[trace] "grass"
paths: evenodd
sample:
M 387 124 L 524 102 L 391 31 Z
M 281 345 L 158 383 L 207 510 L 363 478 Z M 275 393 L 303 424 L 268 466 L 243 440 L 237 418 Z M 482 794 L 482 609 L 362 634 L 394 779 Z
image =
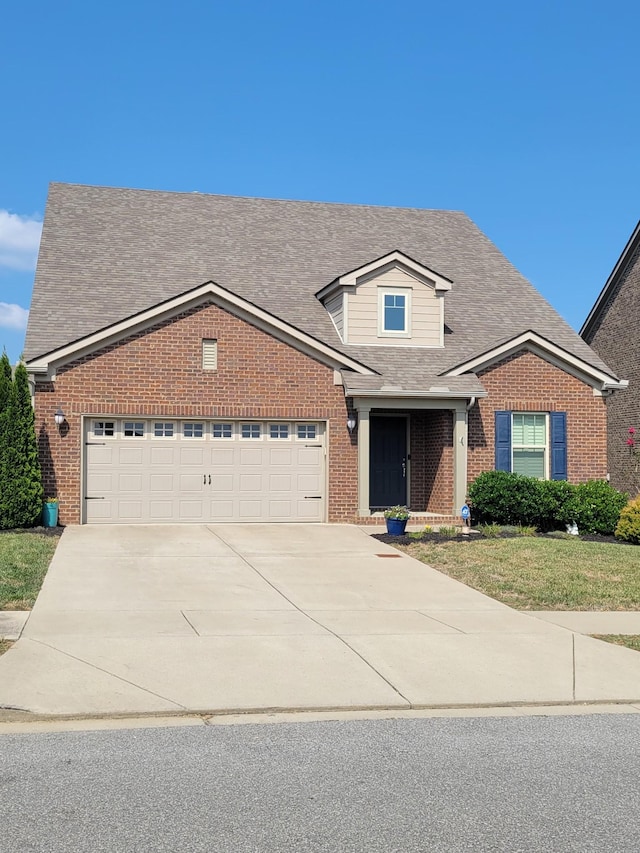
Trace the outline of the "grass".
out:
M 627 647 L 640 652 L 640 635 L 592 635 L 597 639 Z
M 0 655 L 1 655 L 9 649 L 13 644 L 13 642 L 11 641 L 0 639 Z
M 527 610 L 640 610 L 640 550 L 634 547 L 580 540 L 575 537 L 563 538 L 527 538 L 486 539 L 473 541 L 414 542 L 396 547 L 450 576 L 514 608 Z
M 29 610 L 34 604 L 57 544 L 58 538 L 30 532 L 0 534 L 0 610 Z

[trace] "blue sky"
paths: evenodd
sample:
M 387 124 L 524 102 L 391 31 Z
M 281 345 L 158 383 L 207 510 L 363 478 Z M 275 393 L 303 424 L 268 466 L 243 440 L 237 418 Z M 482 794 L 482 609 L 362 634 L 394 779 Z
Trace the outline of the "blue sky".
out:
M 50 181 L 257 196 L 464 210 L 574 327 L 580 327 L 640 216 L 638 65 L 639 8 L 631 2 L 456 3 L 361 0 L 310 2 L 249 2 L 113 0 L 110 4 L 30 2 L 6 6 L 0 31 L 0 341 L 14 361 L 21 352 L 41 220 Z

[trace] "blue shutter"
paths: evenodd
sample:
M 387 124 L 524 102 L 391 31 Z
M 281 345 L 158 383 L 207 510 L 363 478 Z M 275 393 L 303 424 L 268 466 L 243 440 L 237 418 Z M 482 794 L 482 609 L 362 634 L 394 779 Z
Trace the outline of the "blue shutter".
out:
M 495 411 L 495 470 L 511 472 L 511 424 L 512 420 L 510 411 Z
M 566 412 L 550 412 L 550 436 L 551 458 L 551 479 L 556 480 L 567 480 L 567 455 L 566 432 Z

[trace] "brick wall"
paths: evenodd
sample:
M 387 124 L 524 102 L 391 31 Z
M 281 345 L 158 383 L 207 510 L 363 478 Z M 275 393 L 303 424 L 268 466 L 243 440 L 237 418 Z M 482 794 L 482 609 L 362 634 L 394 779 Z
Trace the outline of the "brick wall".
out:
M 343 387 L 334 385 L 332 370 L 216 306 L 208 305 L 188 310 L 174 318 L 60 368 L 55 381 L 36 385 L 35 409 L 46 494 L 57 493 L 60 499 L 60 517 L 62 524 L 79 523 L 81 500 L 81 414 L 197 417 L 308 418 L 328 421 L 329 503 L 330 521 L 352 521 L 357 503 L 357 450 L 354 438 L 350 437 L 346 425 L 347 411 Z M 202 338 L 215 338 L 218 342 L 218 371 L 202 371 Z M 54 412 L 61 406 L 68 422 L 60 435 L 54 424 Z
M 640 247 L 637 248 L 623 270 L 603 307 L 597 324 L 587 337 L 587 341 L 613 371 L 621 378 L 629 380 L 629 388 L 624 391 L 616 391 L 607 400 L 608 436 L 608 454 L 611 482 L 615 487 L 636 494 L 640 489 L 640 480 L 635 471 L 635 464 L 626 445 L 629 427 L 634 425 L 640 436 L 640 355 L 638 346 L 640 317 Z
M 481 472 L 495 468 L 495 432 L 494 411 L 499 410 L 532 411 L 563 411 L 567 413 L 567 436 L 568 480 L 574 482 L 605 478 L 607 473 L 606 444 L 607 436 L 605 398 L 594 396 L 592 388 L 533 354 L 524 351 L 508 357 L 478 374 L 489 396 L 480 400 L 469 413 L 468 464 L 468 481 L 474 480 Z
M 453 419 L 451 411 L 436 411 L 426 410 L 412 413 L 410 430 L 411 448 L 411 494 L 410 507 L 417 512 L 426 511 L 448 515 L 452 511 L 453 499 Z

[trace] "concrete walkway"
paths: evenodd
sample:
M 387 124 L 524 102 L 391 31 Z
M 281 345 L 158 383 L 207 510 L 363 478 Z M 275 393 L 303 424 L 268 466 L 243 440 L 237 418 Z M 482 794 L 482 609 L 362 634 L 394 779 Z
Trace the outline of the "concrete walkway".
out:
M 393 709 L 466 705 L 640 701 L 640 654 L 571 632 L 539 616 L 516 612 L 383 544 L 353 526 L 302 525 L 213 525 L 205 526 L 102 526 L 68 528 L 62 537 L 41 592 L 20 639 L 0 660 L 0 705 L 42 714 L 73 715 L 331 709 Z

